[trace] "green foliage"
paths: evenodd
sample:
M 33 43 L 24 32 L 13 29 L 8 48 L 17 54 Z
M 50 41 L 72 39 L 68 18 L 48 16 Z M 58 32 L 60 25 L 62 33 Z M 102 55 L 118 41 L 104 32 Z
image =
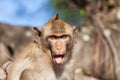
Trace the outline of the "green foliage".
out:
M 73 7 L 69 1 L 61 0 L 51 0 L 51 3 L 53 7 L 55 10 L 55 12 L 59 14 L 61 18 L 67 22 L 72 25 L 79 25 L 77 26 L 81 25 L 81 22 L 82 18 L 80 14 L 79 9 L 75 7 Z
M 81 16 L 85 16 L 86 13 L 84 9 L 80 9 L 80 14 Z

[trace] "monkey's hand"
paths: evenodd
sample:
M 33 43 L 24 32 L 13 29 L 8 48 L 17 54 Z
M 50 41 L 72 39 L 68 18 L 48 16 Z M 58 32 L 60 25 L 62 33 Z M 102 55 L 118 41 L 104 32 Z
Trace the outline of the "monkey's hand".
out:
M 6 79 L 6 72 L 2 69 L 4 68 L 0 67 L 0 80 L 2 80 Z
M 9 70 L 12 63 L 11 61 L 8 61 L 4 63 L 0 68 L 0 80 L 5 80 L 7 78 L 7 74 Z
M 12 66 L 12 61 L 6 61 L 2 66 L 2 67 L 7 74 L 10 69 L 11 64 Z

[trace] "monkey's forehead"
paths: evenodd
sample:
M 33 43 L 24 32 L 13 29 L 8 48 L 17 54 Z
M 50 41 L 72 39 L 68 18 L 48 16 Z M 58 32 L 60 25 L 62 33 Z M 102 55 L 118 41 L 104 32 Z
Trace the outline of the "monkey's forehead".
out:
M 48 21 L 43 28 L 43 32 L 45 35 L 54 34 L 61 34 L 62 33 L 63 34 L 67 34 L 72 35 L 73 30 L 71 26 L 67 23 L 61 19 L 59 18 L 55 19 L 53 19 Z
M 67 25 L 63 27 L 61 27 L 58 25 L 59 26 L 55 26 L 53 27 L 52 25 L 48 25 L 50 26 L 44 27 L 43 32 L 44 36 L 46 36 L 54 34 L 54 35 L 61 34 L 67 34 L 71 36 L 73 35 L 73 31 L 72 27 L 71 27 Z

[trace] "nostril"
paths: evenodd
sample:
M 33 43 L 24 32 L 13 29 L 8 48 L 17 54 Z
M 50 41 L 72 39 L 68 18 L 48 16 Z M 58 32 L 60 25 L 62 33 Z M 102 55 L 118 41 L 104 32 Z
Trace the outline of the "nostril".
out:
M 56 41 L 55 45 L 57 50 L 61 50 L 62 48 L 62 42 L 60 41 Z
M 59 48 L 58 46 L 57 50 L 61 50 L 60 46 Z

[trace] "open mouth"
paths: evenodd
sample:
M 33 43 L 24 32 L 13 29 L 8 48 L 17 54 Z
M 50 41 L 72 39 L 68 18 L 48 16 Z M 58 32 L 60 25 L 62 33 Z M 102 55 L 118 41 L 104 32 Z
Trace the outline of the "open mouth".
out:
M 54 55 L 53 57 L 54 61 L 58 64 L 62 64 L 62 63 L 64 59 L 64 55 Z

